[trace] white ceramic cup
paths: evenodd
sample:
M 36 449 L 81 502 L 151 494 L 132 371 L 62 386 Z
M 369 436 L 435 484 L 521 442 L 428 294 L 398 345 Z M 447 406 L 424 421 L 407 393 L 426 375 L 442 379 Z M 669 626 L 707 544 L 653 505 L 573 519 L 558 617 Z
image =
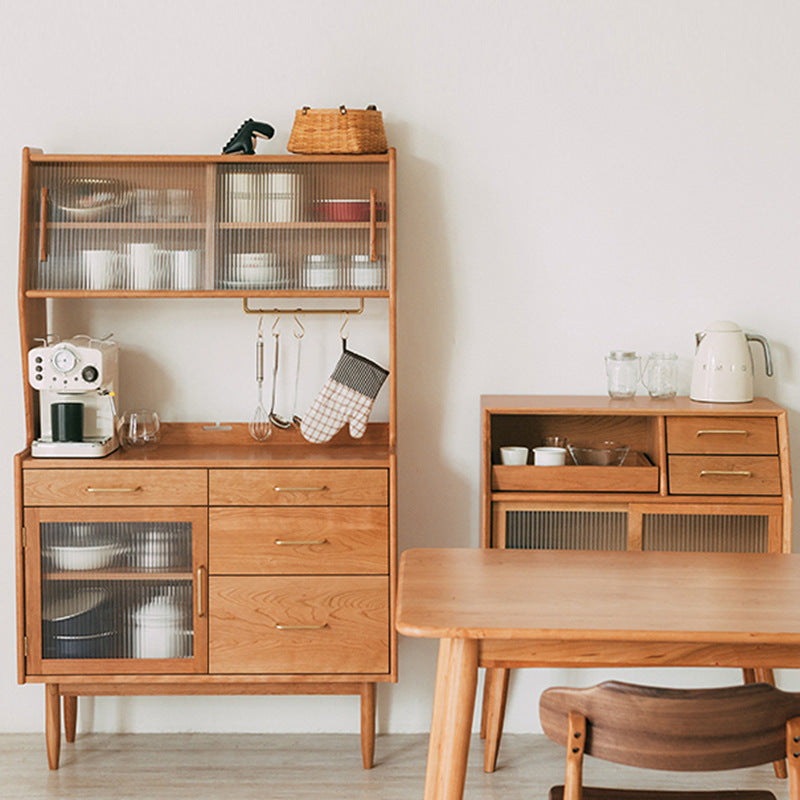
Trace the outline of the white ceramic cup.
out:
M 200 250 L 176 250 L 172 252 L 170 270 L 168 278 L 171 288 L 176 290 L 189 290 L 198 288 L 199 278 Z
M 512 446 L 500 447 L 501 462 L 505 465 L 527 465 L 529 450 L 527 447 Z
M 155 288 L 157 275 L 156 264 L 156 248 L 154 243 L 133 243 L 128 245 L 127 253 L 129 258 L 129 267 L 132 277 L 133 289 L 143 291 Z
M 566 459 L 566 449 L 561 447 L 542 446 L 544 447 L 537 447 L 533 449 L 534 459 L 534 465 L 541 466 L 556 466 L 565 465 Z
M 82 256 L 84 273 L 88 281 L 88 287 L 92 290 L 101 290 L 113 287 L 116 259 L 116 254 L 114 250 L 96 250 L 84 250 Z

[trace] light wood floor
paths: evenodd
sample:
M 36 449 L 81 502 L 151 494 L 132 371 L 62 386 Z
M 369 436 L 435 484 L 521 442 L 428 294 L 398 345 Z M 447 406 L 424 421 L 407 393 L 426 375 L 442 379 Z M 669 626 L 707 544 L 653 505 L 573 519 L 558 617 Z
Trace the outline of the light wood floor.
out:
M 104 734 L 79 735 L 73 745 L 62 743 L 61 768 L 53 773 L 47 769 L 43 735 L 0 735 L 0 799 L 68 798 L 72 800 L 250 800 L 422 800 L 427 741 L 426 735 L 385 735 L 377 737 L 374 769 L 362 770 L 359 739 L 356 735 L 338 735 Z M 506 735 L 503 739 L 497 771 L 491 776 L 482 772 L 482 741 L 473 738 L 464 800 L 545 800 L 550 785 L 561 782 L 564 767 L 561 750 L 542 735 Z M 732 772 L 703 775 L 657 773 L 616 767 L 591 760 L 587 765 L 589 784 L 665 788 L 769 788 L 782 800 L 788 797 L 788 782 L 775 779 L 770 766 Z

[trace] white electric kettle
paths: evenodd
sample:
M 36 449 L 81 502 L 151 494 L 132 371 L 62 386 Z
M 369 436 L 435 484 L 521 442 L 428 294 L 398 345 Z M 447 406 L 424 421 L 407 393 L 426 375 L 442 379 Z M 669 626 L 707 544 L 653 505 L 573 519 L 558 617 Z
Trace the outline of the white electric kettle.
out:
M 702 333 L 696 333 L 696 346 L 690 392 L 690 398 L 697 401 L 730 403 L 749 402 L 753 400 L 753 361 L 749 346 L 750 341 L 758 341 L 764 349 L 766 375 L 773 376 L 771 353 L 766 338 L 757 334 L 744 333 L 737 324 L 729 321 L 717 321 L 708 326 Z

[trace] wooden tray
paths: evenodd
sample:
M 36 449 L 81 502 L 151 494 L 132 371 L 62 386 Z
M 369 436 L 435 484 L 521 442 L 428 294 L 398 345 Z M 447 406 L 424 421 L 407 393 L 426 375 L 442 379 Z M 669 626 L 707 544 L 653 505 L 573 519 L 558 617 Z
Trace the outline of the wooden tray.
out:
M 659 480 L 659 470 L 643 452 L 631 451 L 621 466 L 518 466 L 492 465 L 492 491 L 508 491 L 619 492 L 658 492 Z

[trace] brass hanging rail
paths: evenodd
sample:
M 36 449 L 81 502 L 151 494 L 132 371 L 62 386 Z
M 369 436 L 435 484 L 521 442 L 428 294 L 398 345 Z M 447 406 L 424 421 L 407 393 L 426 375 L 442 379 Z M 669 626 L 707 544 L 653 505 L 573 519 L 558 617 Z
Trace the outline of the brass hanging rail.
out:
M 320 314 L 360 314 L 364 311 L 365 303 L 364 298 L 360 297 L 358 306 L 353 308 L 319 309 L 289 308 L 251 308 L 248 304 L 248 298 L 242 298 L 243 311 L 247 314 Z

